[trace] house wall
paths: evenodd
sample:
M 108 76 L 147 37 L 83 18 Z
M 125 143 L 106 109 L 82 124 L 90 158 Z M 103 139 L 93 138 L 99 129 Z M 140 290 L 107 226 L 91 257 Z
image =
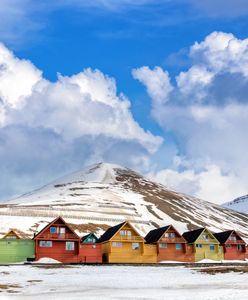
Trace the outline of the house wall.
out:
M 101 244 L 80 244 L 79 253 L 79 262 L 86 263 L 101 263 L 102 261 L 102 248 Z
M 78 252 L 78 248 L 79 242 L 77 241 L 73 241 L 75 242 L 75 246 L 74 250 L 66 250 L 66 241 L 59 241 L 53 240 L 52 243 L 53 241 L 52 247 L 40 247 L 39 240 L 36 240 L 36 253 L 35 257 L 37 261 L 38 260 L 45 257 L 54 259 L 64 263 L 75 263 L 79 262 Z
M 27 260 L 27 258 L 34 258 L 35 256 L 35 244 L 33 240 L 11 239 L 3 239 L 1 240 L 0 241 L 0 264 L 14 263 L 18 262 L 22 262 Z
M 238 244 L 228 244 L 232 247 L 226 247 L 226 244 L 224 247 L 224 259 L 227 260 L 245 260 L 246 256 L 245 247 L 245 245 L 243 245 L 243 251 L 238 250 L 237 245 Z
M 159 248 L 159 242 L 157 246 L 158 256 L 158 262 L 165 261 L 173 261 L 190 262 L 194 262 L 195 258 L 193 250 L 193 247 L 190 246 L 186 244 L 182 244 L 182 249 L 180 250 L 176 250 L 176 244 L 174 243 L 167 244 L 167 248 Z

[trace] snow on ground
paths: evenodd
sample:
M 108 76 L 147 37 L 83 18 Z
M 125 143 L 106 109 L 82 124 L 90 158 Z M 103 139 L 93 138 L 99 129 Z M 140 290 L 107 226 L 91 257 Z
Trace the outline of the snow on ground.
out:
M 198 299 L 205 300 L 231 300 L 236 299 L 243 300 L 247 299 L 248 291 L 248 273 L 238 273 L 234 272 L 212 275 L 203 273 L 180 266 L 173 267 L 129 266 L 75 266 L 59 267 L 55 268 L 46 266 L 42 267 L 34 266 L 0 266 L 0 299 L 15 299 L 19 300 L 24 299 L 44 300 L 57 299 L 87 299 L 91 300 L 96 299 L 139 299 L 194 300 Z

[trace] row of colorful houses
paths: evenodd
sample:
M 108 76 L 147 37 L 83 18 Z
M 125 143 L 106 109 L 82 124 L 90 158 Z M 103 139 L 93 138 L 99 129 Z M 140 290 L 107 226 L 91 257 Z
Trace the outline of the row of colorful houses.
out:
M 143 238 L 129 222 L 124 222 L 108 229 L 99 239 L 92 233 L 80 238 L 71 227 L 65 222 L 63 218 L 58 217 L 46 226 L 31 239 L 24 235 L 20 231 L 12 229 L 0 239 L 0 264 L 6 264 L 27 261 L 38 261 L 43 258 L 53 259 L 65 263 L 155 263 L 164 261 L 196 262 L 206 259 L 219 261 L 222 260 L 243 260 L 248 259 L 248 249 L 246 244 L 238 232 L 233 230 L 217 233 L 212 233 L 207 228 L 202 228 L 186 232 L 181 235 L 172 225 L 159 228 L 152 230 Z

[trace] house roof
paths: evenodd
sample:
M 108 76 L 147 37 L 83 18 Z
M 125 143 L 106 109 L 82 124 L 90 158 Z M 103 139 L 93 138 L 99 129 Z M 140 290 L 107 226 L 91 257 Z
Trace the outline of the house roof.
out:
M 162 236 L 170 227 L 170 225 L 162 227 L 161 227 L 150 231 L 145 237 L 145 241 L 148 243 L 154 243 L 158 242 L 158 241 Z
M 61 216 L 60 216 L 56 218 L 45 226 L 42 230 L 35 235 L 33 239 L 35 239 L 42 233 L 55 223 L 59 220 L 61 220 L 64 225 L 70 229 L 73 234 L 75 234 L 76 238 L 80 239 L 78 238 L 80 238 L 75 232 L 66 222 Z
M 183 233 L 183 235 L 182 235 L 186 240 L 189 243 L 194 243 L 205 229 L 206 228 L 201 228 L 194 230 Z
M 17 238 L 18 239 L 30 239 L 30 236 L 27 234 L 17 229 L 10 229 L 8 232 L 3 235 L 2 239 L 5 239 L 8 235 L 9 237 L 10 233 L 14 233 L 11 235 L 15 235 Z
M 240 239 L 242 241 L 245 243 L 238 233 L 236 231 L 232 230 L 230 230 L 226 231 L 217 233 L 214 234 L 215 238 L 222 244 L 224 244 L 228 239 L 232 233 L 235 233 Z
M 90 233 L 86 235 L 81 238 L 81 241 L 82 243 L 88 239 L 88 237 L 93 236 L 95 237 L 97 243 L 98 239 L 94 233 Z
M 99 238 L 97 242 L 99 243 L 107 241 L 111 239 L 119 230 L 119 229 L 123 227 L 126 222 L 122 222 L 124 223 L 121 223 L 115 226 L 111 227 Z

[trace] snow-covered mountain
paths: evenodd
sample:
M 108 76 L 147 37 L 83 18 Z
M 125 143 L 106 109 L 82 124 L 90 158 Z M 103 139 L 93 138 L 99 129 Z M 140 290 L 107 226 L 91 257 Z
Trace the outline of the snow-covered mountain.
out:
M 171 190 L 160 184 L 152 182 L 134 171 L 117 165 L 100 163 L 60 179 L 37 190 L 0 205 L 0 233 L 4 232 L 9 228 L 17 228 L 31 235 L 39 230 L 50 221 L 59 215 L 75 228 L 78 234 L 82 235 L 90 231 L 96 231 L 99 235 L 110 226 L 117 224 L 125 220 L 129 220 L 143 236 L 155 227 L 172 224 L 181 232 L 202 226 L 206 226 L 213 231 L 232 229 L 239 231 L 248 241 L 248 215 L 242 214 L 205 201 L 200 200 Z
M 233 201 L 227 202 L 221 205 L 223 206 L 223 207 L 237 211 L 243 213 L 248 214 L 248 195 L 244 195 L 246 196 L 239 197 L 233 200 Z

